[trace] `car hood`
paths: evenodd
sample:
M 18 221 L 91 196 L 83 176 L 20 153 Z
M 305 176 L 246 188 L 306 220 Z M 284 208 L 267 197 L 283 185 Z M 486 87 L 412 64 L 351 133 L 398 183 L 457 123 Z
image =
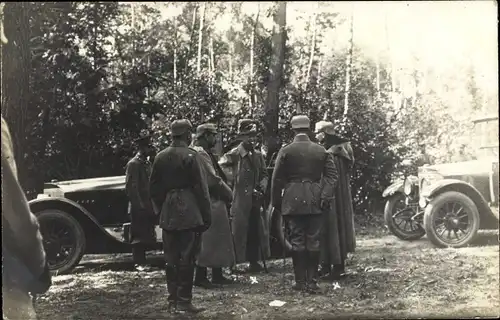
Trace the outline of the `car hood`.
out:
M 44 189 L 52 189 L 57 188 L 66 193 L 88 191 L 102 190 L 117 189 L 125 189 L 125 175 L 121 176 L 105 177 L 96 178 L 62 181 L 44 184 Z
M 434 172 L 439 174 L 444 177 L 471 176 L 479 176 L 488 175 L 492 169 L 493 163 L 498 162 L 498 159 L 494 158 L 487 158 L 485 159 L 475 160 L 460 162 L 426 166 L 419 168 L 419 172 Z

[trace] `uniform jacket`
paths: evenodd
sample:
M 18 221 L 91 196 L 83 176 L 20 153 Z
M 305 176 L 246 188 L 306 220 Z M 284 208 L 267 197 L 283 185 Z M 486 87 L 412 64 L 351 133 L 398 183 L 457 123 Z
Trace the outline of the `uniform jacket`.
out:
M 160 216 L 160 227 L 165 230 L 169 231 L 198 229 L 204 225 L 208 227 L 211 222 L 211 205 L 209 192 L 205 174 L 201 165 L 201 159 L 199 154 L 193 149 L 189 148 L 186 143 L 179 141 L 174 141 L 170 146 L 160 152 L 155 158 L 150 179 L 150 192 L 153 203 L 159 212 Z
M 256 150 L 249 152 L 240 144 L 222 156 L 219 162 L 221 166 L 224 170 L 231 184 L 233 192 L 233 199 L 230 214 L 232 218 L 232 227 L 237 263 L 245 262 L 247 259 L 246 254 L 247 236 L 248 232 L 258 232 L 260 243 L 261 252 L 266 258 L 270 255 L 269 240 L 269 225 L 268 218 L 262 207 L 263 203 L 254 203 L 253 190 L 257 188 L 265 192 L 268 181 L 268 175 L 264 159 L 260 151 Z M 258 230 L 248 230 L 249 219 L 252 210 L 256 210 L 260 213 L 259 226 Z
M 201 250 L 199 254 L 197 263 L 199 266 L 215 268 L 216 267 L 232 267 L 235 263 L 235 259 L 233 241 L 228 214 L 228 208 L 232 200 L 232 191 L 225 181 L 225 179 L 221 174 L 221 169 L 213 156 L 195 143 L 193 147 L 199 154 L 203 169 L 207 179 L 207 183 L 210 195 L 212 207 L 212 223 L 209 229 L 202 234 Z
M 138 242 L 151 243 L 156 242 L 156 237 L 154 233 L 154 226 L 156 223 L 156 215 L 153 209 L 149 191 L 149 177 L 151 169 L 151 163 L 141 153 L 137 153 L 135 157 L 128 162 L 126 168 L 126 190 L 129 200 L 129 204 L 128 211 L 131 217 L 131 237 L 132 243 Z
M 322 214 L 322 210 L 320 206 L 321 200 L 331 199 L 333 195 L 333 189 L 335 186 L 338 178 L 336 169 L 331 156 L 323 147 L 316 143 L 312 142 L 306 134 L 298 134 L 291 143 L 283 147 L 278 154 L 273 174 L 271 191 L 272 203 L 275 208 L 281 209 L 282 215 L 295 215 Z

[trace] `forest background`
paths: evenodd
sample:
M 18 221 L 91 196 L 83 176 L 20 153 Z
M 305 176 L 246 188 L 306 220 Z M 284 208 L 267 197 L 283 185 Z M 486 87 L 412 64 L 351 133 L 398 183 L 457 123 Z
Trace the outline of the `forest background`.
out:
M 390 183 L 401 160 L 419 156 L 419 143 L 424 143 L 435 164 L 476 157 L 482 142 L 471 120 L 479 115 L 498 114 L 498 66 L 496 1 L 446 2 L 198 2 L 7 2 L 2 5 L 2 20 L 9 43 L 2 46 L 2 112 L 12 131 L 21 184 L 31 198 L 41 191 L 45 181 L 123 175 L 126 162 L 134 153 L 132 141 L 144 130 L 153 130 L 155 146 L 159 149 L 167 146 L 169 123 L 176 118 L 187 117 L 196 125 L 208 120 L 216 123 L 221 133 L 218 152 L 235 137 L 237 120 L 246 117 L 256 119 L 262 132 L 263 149 L 270 155 L 292 138 L 288 120 L 296 113 L 308 114 L 313 122 L 323 119 L 333 121 L 338 129 L 351 140 L 356 159 L 352 182 L 357 214 L 372 213 L 381 203 L 381 193 Z M 498 128 L 489 131 L 489 139 L 498 141 Z

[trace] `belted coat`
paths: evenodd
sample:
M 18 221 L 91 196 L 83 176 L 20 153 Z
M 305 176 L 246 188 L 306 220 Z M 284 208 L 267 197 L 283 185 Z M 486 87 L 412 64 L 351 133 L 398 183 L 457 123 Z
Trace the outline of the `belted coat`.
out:
M 222 156 L 219 163 L 225 172 L 232 187 L 233 195 L 233 199 L 230 211 L 230 215 L 232 219 L 232 229 L 234 241 L 236 258 L 236 264 L 248 261 L 247 252 L 247 237 L 249 232 L 257 232 L 261 249 L 259 253 L 261 259 L 270 257 L 269 230 L 269 221 L 268 212 L 263 207 L 263 199 L 257 203 L 253 196 L 253 191 L 256 187 L 265 192 L 268 182 L 268 174 L 264 158 L 260 151 L 256 150 L 249 152 L 240 144 Z M 258 226 L 258 230 L 248 230 L 250 214 L 256 205 L 260 214 Z
M 228 208 L 232 200 L 232 191 L 225 181 L 225 177 L 214 156 L 199 146 L 194 143 L 192 148 L 197 151 L 200 156 L 201 164 L 206 177 L 212 208 L 212 223 L 209 229 L 202 234 L 201 246 L 201 250 L 198 256 L 197 262 L 198 266 L 215 268 L 220 267 L 232 267 L 235 263 L 234 247 L 229 218 Z

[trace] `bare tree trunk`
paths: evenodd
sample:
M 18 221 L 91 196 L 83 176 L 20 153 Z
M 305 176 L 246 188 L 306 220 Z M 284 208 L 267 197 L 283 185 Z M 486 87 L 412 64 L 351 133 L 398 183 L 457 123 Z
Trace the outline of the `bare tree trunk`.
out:
M 350 35 L 350 41 L 346 64 L 347 65 L 346 70 L 346 77 L 344 97 L 344 103 L 343 124 L 346 121 L 349 108 L 349 102 L 350 84 L 351 70 L 352 66 L 353 44 L 353 28 L 354 14 L 354 10 L 351 14 Z
M 29 23 L 30 9 L 31 4 L 28 2 L 5 2 L 3 10 L 3 22 L 4 32 L 8 40 L 8 44 L 1 44 L 2 55 L 1 64 L 2 79 L 1 84 L 1 112 L 9 127 L 12 138 L 14 156 L 18 169 L 18 178 L 21 184 L 26 190 L 40 185 L 44 181 L 33 181 L 43 179 L 43 173 L 39 172 L 42 175 L 33 179 L 28 172 L 28 162 L 25 156 L 27 152 L 26 148 L 27 132 L 31 132 L 32 128 L 28 126 L 28 122 L 30 75 L 31 53 L 29 45 L 31 36 Z
M 277 9 L 274 18 L 274 30 L 272 38 L 273 48 L 273 52 L 271 68 L 271 75 L 268 90 L 267 100 L 265 105 L 264 132 L 265 143 L 270 156 L 279 149 L 278 132 L 279 108 L 279 94 L 283 85 L 283 70 L 286 39 L 286 2 L 281 1 L 276 3 Z
M 190 42 L 187 56 L 184 69 L 183 76 L 183 77 L 187 74 L 187 70 L 189 65 L 189 61 L 191 57 L 191 53 L 192 51 L 194 34 L 195 28 L 196 18 L 198 6 L 195 6 L 193 10 L 191 27 L 190 40 Z M 180 84 L 183 85 L 183 83 Z
M 377 96 L 377 100 L 379 101 L 381 100 L 381 96 L 380 79 L 380 60 L 378 55 L 377 54 L 376 61 L 376 82 Z
M 200 14 L 200 20 L 198 38 L 198 48 L 197 69 L 197 75 L 200 76 L 201 70 L 201 63 L 203 34 L 204 21 L 206 8 L 206 2 L 203 2 Z
M 177 16 L 174 16 L 173 20 L 174 26 L 174 64 L 173 68 L 174 84 L 174 88 L 177 84 L 177 48 L 178 44 L 177 33 Z
M 253 107 L 254 87 L 254 55 L 255 37 L 260 11 L 260 1 L 258 4 L 258 9 L 252 30 L 251 34 L 250 51 L 250 67 L 249 82 L 250 86 L 249 93 L 249 104 L 251 111 Z
M 210 79 L 209 88 L 210 92 L 213 92 L 213 86 L 215 74 L 214 57 L 213 42 L 213 38 L 211 34 L 209 36 L 209 64 L 210 76 L 209 74 Z
M 306 74 L 306 76 L 304 84 L 304 91 L 308 90 L 307 89 L 310 78 L 311 71 L 314 59 L 315 50 L 316 42 L 316 34 L 317 36 L 316 23 L 317 13 L 318 7 L 316 11 L 313 16 L 312 21 L 312 31 L 311 42 L 310 47 L 309 62 Z M 317 2 L 317 6 L 319 5 L 319 2 Z
M 230 47 L 229 64 L 229 73 L 230 83 L 233 83 L 233 60 L 235 48 L 234 47 L 234 41 L 231 41 L 230 43 Z

